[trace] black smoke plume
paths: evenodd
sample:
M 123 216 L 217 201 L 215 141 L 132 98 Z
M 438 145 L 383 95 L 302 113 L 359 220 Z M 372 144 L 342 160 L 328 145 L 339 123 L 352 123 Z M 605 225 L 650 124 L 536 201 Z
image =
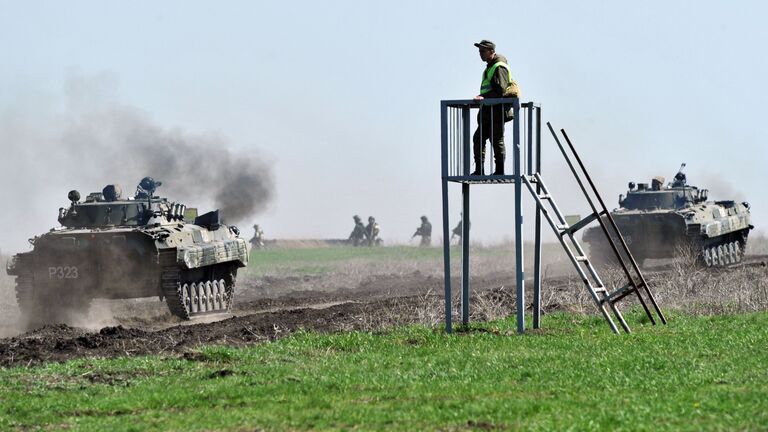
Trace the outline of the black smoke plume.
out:
M 70 166 L 68 170 L 77 179 L 92 181 L 88 186 L 98 192 L 106 183 L 117 182 L 122 186 L 124 194 L 132 194 L 139 180 L 145 176 L 150 176 L 163 182 L 157 194 L 190 206 L 199 206 L 209 203 L 220 210 L 223 219 L 231 223 L 242 222 L 264 210 L 273 196 L 273 177 L 269 165 L 260 158 L 256 149 L 234 151 L 225 138 L 217 133 L 193 134 L 157 126 L 146 114 L 135 108 L 118 103 L 112 97 L 104 97 L 104 92 L 81 91 L 83 85 L 70 85 L 69 92 L 70 110 L 65 119 L 60 145 Z

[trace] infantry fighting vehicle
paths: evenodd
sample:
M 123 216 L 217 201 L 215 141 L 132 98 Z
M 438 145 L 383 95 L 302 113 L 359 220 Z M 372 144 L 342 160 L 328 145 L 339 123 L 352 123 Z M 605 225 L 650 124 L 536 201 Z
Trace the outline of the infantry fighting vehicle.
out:
M 664 186 L 664 177 L 655 177 L 650 184 L 630 182 L 626 198 L 622 194 L 619 199 L 620 207 L 611 213 L 638 264 L 649 258 L 672 258 L 684 251 L 693 251 L 699 261 L 706 266 L 723 266 L 740 261 L 744 253 L 749 232 L 753 227 L 750 223 L 750 205 L 746 202 L 738 203 L 732 200 L 707 201 L 708 190 L 688 185 L 683 164 L 671 183 Z M 593 227 L 584 232 L 584 238 L 597 262 L 605 261 L 609 247 L 599 227 Z
M 118 185 L 108 185 L 100 192 L 90 193 L 82 203 L 78 191 L 69 192 L 70 207 L 59 209 L 58 219 L 62 226 L 29 240 L 34 250 L 13 256 L 7 264 L 7 274 L 16 276 L 16 296 L 23 314 L 32 325 L 64 321 L 76 314 L 86 313 L 93 298 L 124 299 L 156 296 L 165 301 L 172 314 L 184 319 L 230 311 L 232 304 L 237 269 L 248 264 L 248 243 L 240 237 L 238 228 L 220 223 L 218 210 L 198 216 L 196 210 L 154 195 L 155 189 L 161 184 L 148 177 L 141 180 L 134 197 L 123 198 Z

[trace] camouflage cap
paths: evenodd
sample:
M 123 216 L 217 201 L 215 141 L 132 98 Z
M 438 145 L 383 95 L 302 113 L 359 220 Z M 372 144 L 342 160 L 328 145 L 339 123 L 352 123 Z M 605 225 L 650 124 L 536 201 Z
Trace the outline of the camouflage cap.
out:
M 482 40 L 478 43 L 476 43 L 473 45 L 481 49 L 487 49 L 496 51 L 495 50 L 495 44 L 492 42 L 488 40 Z

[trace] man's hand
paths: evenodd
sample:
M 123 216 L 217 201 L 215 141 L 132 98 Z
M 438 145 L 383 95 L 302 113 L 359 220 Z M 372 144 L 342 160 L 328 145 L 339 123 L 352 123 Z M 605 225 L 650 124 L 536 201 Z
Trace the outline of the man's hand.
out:
M 483 96 L 477 95 L 479 96 L 475 96 L 474 99 L 475 100 L 483 100 L 484 98 Z

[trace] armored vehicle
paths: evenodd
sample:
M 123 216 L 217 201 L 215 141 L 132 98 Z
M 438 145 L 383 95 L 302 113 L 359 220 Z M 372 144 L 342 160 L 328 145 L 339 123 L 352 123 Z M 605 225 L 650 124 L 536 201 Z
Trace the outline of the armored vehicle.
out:
M 77 314 L 86 313 L 93 298 L 124 299 L 156 296 L 165 301 L 171 313 L 183 319 L 231 311 L 237 270 L 247 265 L 248 257 L 247 241 L 239 237 L 238 228 L 220 223 L 218 210 L 198 216 L 196 209 L 156 196 L 155 189 L 162 184 L 148 177 L 143 179 L 132 197 L 124 198 L 118 185 L 107 185 L 101 192 L 91 193 L 81 203 L 78 191 L 69 192 L 70 207 L 59 209 L 58 220 L 62 226 L 30 240 L 33 250 L 13 256 L 7 264 L 7 273 L 16 277 L 16 296 L 23 315 L 33 325 L 64 321 Z
M 613 210 L 611 214 L 639 265 L 647 258 L 671 258 L 690 250 L 701 263 L 707 266 L 723 266 L 740 261 L 744 253 L 749 232 L 753 227 L 750 223 L 750 205 L 746 202 L 738 203 L 732 200 L 708 201 L 708 190 L 688 185 L 683 163 L 674 180 L 664 187 L 664 177 L 655 177 L 650 184 L 630 182 L 627 196 L 619 195 L 620 208 Z M 584 232 L 584 238 L 597 262 L 605 260 L 608 245 L 599 227 L 593 227 Z

